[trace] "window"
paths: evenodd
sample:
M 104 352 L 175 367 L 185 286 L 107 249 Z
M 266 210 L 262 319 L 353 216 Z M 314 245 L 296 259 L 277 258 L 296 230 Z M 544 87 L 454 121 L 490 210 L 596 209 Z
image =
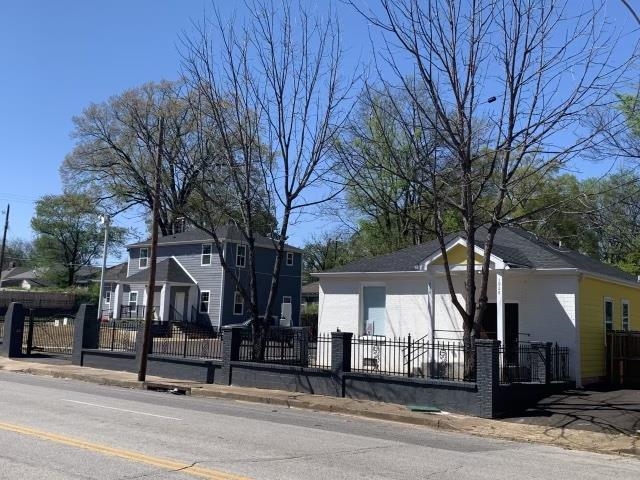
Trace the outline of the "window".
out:
M 246 246 L 242 245 L 237 245 L 236 256 L 236 267 L 245 267 L 246 261 Z
M 137 304 L 138 292 L 134 291 L 133 291 L 129 293 L 129 300 L 128 305 L 129 303 L 129 308 L 134 311 L 137 309 Z
M 385 335 L 386 311 L 386 288 L 383 286 L 365 286 L 362 293 L 363 321 L 363 330 L 365 335 Z
M 139 268 L 146 268 L 148 265 L 148 248 L 140 248 L 139 259 Z
M 111 296 L 111 291 L 106 291 L 105 293 L 104 302 L 106 305 L 110 304 Z
M 243 315 L 244 300 L 241 293 L 237 291 L 236 290 L 234 297 L 234 305 L 233 314 L 236 315 Z
M 613 301 L 610 299 L 604 299 L 604 318 L 605 328 L 607 332 L 613 329 Z
M 294 256 L 293 252 L 287 252 L 286 257 L 286 265 L 289 266 L 293 266 L 294 262 Z
M 212 245 L 210 244 L 204 244 L 203 246 L 202 244 L 201 265 L 203 266 L 212 264 L 211 263 L 212 249 Z
M 282 301 L 282 303 L 287 304 L 291 304 L 291 296 L 283 296 Z
M 200 293 L 200 297 L 199 312 L 202 313 L 209 313 L 210 293 L 209 291 L 201 291 Z
M 622 300 L 621 305 L 621 316 L 622 316 L 621 320 L 622 330 L 627 331 L 629 330 L 629 304 L 628 300 Z

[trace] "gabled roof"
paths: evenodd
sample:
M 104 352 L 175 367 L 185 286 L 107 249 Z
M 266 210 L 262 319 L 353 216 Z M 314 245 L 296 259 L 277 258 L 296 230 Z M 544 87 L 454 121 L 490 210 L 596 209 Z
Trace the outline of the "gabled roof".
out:
M 594 259 L 567 248 L 556 246 L 525 230 L 515 227 L 505 227 L 498 230 L 495 237 L 492 253 L 503 260 L 509 268 L 550 269 L 574 269 L 627 282 L 636 282 L 636 277 L 613 266 Z M 368 272 L 401 272 L 416 271 L 421 262 L 439 252 L 440 248 L 437 239 L 420 245 L 410 247 L 381 256 L 360 260 L 331 270 L 325 273 Z M 484 248 L 485 229 L 479 229 L 476 238 L 476 243 L 478 247 Z M 447 237 L 447 243 L 462 237 L 459 233 Z
M 119 264 L 112 266 L 106 269 L 105 273 L 104 280 L 108 282 L 116 282 L 125 279 L 127 275 L 128 263 L 124 262 Z
M 170 283 L 191 284 L 195 283 L 192 278 L 176 260 L 172 258 L 168 258 L 157 263 L 156 268 L 156 274 L 155 281 L 158 283 L 166 282 Z M 148 283 L 149 279 L 149 268 L 139 271 L 123 280 L 124 283 Z
M 172 235 L 163 236 L 158 239 L 158 245 L 181 244 L 189 243 L 200 244 L 213 242 L 212 236 L 202 230 L 195 228 L 195 227 L 184 232 Z M 216 234 L 221 241 L 244 242 L 242 235 L 237 227 L 227 225 L 216 228 Z M 255 240 L 257 246 L 270 248 L 274 248 L 276 242 L 275 240 L 264 236 L 258 235 Z M 128 245 L 127 248 L 149 247 L 152 241 L 148 239 L 144 241 Z M 291 251 L 301 251 L 292 245 L 285 244 L 285 249 Z

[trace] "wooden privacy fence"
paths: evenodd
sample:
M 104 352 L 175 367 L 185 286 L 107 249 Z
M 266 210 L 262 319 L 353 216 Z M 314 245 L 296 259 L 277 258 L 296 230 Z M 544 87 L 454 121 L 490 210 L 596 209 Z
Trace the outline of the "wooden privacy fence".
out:
M 607 341 L 606 358 L 608 380 L 610 384 L 628 387 L 640 387 L 640 331 L 608 331 L 606 337 Z

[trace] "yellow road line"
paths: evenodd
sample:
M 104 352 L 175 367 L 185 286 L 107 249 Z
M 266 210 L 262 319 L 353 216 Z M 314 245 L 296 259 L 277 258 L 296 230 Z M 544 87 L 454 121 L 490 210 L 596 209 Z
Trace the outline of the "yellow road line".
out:
M 98 453 L 112 456 L 150 465 L 172 471 L 180 470 L 184 473 L 194 476 L 211 480 L 249 480 L 249 478 L 212 469 L 209 469 L 169 459 L 147 455 L 133 451 L 115 448 L 105 445 L 93 443 L 78 439 L 14 424 L 0 422 L 0 429 L 3 430 L 36 437 L 41 439 Z

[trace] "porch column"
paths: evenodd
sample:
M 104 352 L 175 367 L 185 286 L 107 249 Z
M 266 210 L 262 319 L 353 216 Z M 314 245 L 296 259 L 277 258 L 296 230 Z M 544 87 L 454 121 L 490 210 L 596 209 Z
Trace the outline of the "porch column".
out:
M 164 283 L 161 289 L 160 298 L 159 308 L 160 310 L 159 315 L 160 321 L 166 321 L 170 320 L 170 287 L 168 283 Z
M 497 323 L 497 339 L 501 344 L 504 348 L 505 335 L 504 312 L 503 284 L 503 271 L 496 270 L 496 305 L 497 313 L 496 317 Z
M 122 296 L 123 288 L 122 284 L 117 283 L 115 288 L 115 292 L 111 301 L 113 310 L 112 317 L 115 321 L 119 318 L 120 314 L 120 309 L 122 302 Z

